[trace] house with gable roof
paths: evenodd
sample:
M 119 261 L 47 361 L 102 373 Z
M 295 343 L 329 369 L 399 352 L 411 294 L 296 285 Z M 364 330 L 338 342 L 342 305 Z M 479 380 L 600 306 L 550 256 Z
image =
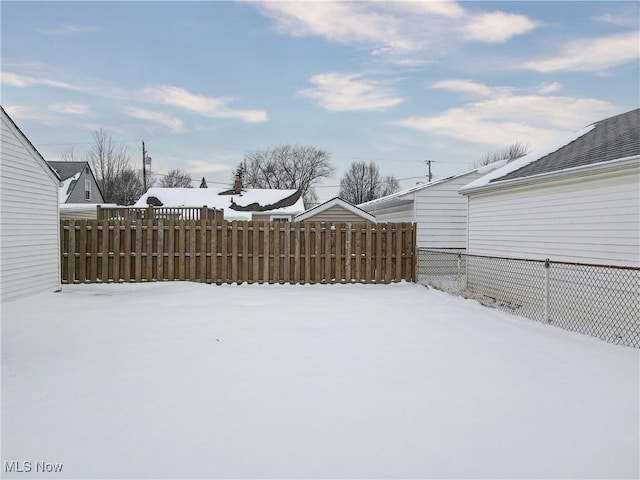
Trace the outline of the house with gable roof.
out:
M 59 188 L 59 203 L 64 204 L 99 204 L 104 203 L 104 198 L 89 163 L 85 161 L 49 161 L 48 163 L 56 172 L 61 180 L 61 184 Z
M 468 230 L 467 249 L 470 254 L 562 261 L 595 264 L 640 267 L 640 108 L 596 122 L 557 144 L 521 157 L 463 187 L 460 191 L 468 201 Z

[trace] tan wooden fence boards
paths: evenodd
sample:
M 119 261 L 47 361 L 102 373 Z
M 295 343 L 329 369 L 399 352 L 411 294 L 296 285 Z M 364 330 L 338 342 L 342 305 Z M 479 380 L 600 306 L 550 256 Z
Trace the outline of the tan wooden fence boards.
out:
M 391 223 L 387 224 L 306 222 L 302 223 L 193 220 L 142 221 L 122 220 L 63 220 L 61 224 L 61 267 L 63 283 L 126 282 L 172 280 L 187 280 L 211 283 L 385 283 L 414 280 L 415 264 L 415 226 L 411 223 Z

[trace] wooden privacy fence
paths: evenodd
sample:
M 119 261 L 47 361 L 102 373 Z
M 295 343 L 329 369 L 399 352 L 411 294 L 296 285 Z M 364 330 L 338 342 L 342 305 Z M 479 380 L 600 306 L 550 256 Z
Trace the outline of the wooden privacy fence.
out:
M 415 225 L 411 223 L 340 223 L 308 222 L 304 223 L 194 220 L 189 221 L 161 220 L 136 221 L 126 220 L 62 220 L 61 225 L 61 270 L 63 283 L 128 282 L 171 280 L 187 280 L 211 283 L 385 283 L 414 280 L 415 266 Z

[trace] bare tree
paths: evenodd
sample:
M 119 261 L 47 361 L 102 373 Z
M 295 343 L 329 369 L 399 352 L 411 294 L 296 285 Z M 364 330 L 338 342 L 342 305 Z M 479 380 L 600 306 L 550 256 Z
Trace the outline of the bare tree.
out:
M 400 190 L 400 185 L 397 179 L 394 176 L 388 175 L 382 179 L 379 195 L 378 198 L 390 195 Z
M 142 176 L 141 172 L 136 170 L 130 166 L 128 166 L 121 171 L 115 184 L 115 188 L 112 199 L 111 201 L 120 205 L 131 205 L 137 201 L 145 192 L 144 191 Z
M 298 189 L 302 191 L 305 203 L 313 203 L 318 200 L 312 188 L 320 181 L 331 176 L 335 170 L 330 162 L 330 154 L 324 150 L 311 146 L 299 146 L 283 145 L 275 148 L 248 152 L 245 156 L 244 162 L 247 168 L 242 167 L 243 184 L 248 187 L 257 188 L 290 189 Z
M 340 180 L 340 184 L 339 197 L 354 204 L 360 204 L 395 192 L 399 190 L 399 184 L 396 178 L 392 176 L 382 177 L 378 166 L 375 162 L 353 162 Z
M 173 169 L 166 174 L 160 181 L 160 186 L 167 188 L 191 188 L 191 175 L 179 169 Z
M 528 144 L 524 144 L 518 141 L 517 141 L 500 151 L 490 152 L 480 159 L 473 162 L 473 168 L 478 168 L 498 161 L 507 160 L 512 160 L 523 156 L 529 153 L 530 149 Z
M 103 195 L 105 202 L 112 203 L 117 203 L 117 191 L 122 189 L 119 185 L 121 173 L 128 169 L 133 169 L 130 165 L 130 155 L 128 149 L 124 144 L 116 142 L 108 132 L 102 129 L 92 132 L 93 140 L 86 155 L 87 160 L 90 164 Z
M 73 146 L 72 146 L 67 150 L 62 152 L 60 156 L 60 161 L 80 161 L 75 152 L 75 150 Z

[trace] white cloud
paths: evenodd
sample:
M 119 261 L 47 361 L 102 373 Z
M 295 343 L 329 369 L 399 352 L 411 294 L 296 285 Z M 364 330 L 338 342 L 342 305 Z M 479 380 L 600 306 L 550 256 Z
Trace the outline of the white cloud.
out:
M 31 120 L 46 125 L 54 125 L 59 121 L 58 117 L 40 109 L 28 106 L 20 105 L 6 105 L 4 107 L 7 113 L 15 120 Z
M 87 25 L 85 26 L 69 24 L 65 24 L 59 27 L 47 29 L 40 29 L 39 32 L 46 35 L 71 35 L 78 34 L 95 32 L 100 30 L 100 27 L 92 25 Z
M 485 13 L 471 19 L 469 23 L 464 28 L 465 36 L 470 39 L 488 43 L 503 43 L 515 36 L 527 33 L 536 28 L 538 24 L 525 16 L 517 14 L 512 14 L 498 11 L 498 12 Z
M 82 104 L 62 103 L 57 103 L 49 106 L 49 110 L 58 113 L 68 114 L 72 115 L 85 116 L 93 114 L 89 105 Z
M 299 95 L 312 100 L 326 110 L 335 112 L 344 111 L 382 111 L 404 102 L 403 98 L 397 95 L 393 89 L 381 82 L 363 79 L 361 75 L 357 74 L 323 73 L 312 77 L 309 80 L 315 87 L 298 91 Z
M 623 33 L 604 37 L 580 39 L 569 43 L 560 49 L 562 53 L 556 56 L 528 62 L 521 66 L 524 68 L 546 73 L 560 71 L 583 71 L 600 72 L 625 63 L 636 60 L 640 57 L 640 32 L 636 31 Z
M 81 88 L 68 83 L 44 78 L 36 78 L 22 75 L 10 72 L 2 72 L 1 79 L 1 83 L 5 85 L 19 88 L 23 88 L 37 86 L 42 86 L 66 89 L 75 90 L 80 90 Z
M 598 22 L 611 24 L 621 26 L 634 26 L 638 24 L 637 11 L 634 16 L 633 14 L 627 16 L 623 15 L 604 14 L 592 17 L 591 19 Z
M 467 80 L 451 79 L 453 80 L 447 80 L 436 82 L 431 85 L 431 88 L 443 89 L 447 90 L 460 92 L 482 96 L 490 96 L 495 90 L 483 84 Z
M 398 10 L 407 10 L 407 11 L 419 14 L 428 14 L 446 17 L 449 18 L 458 18 L 466 16 L 465 10 L 454 0 L 445 0 L 441 1 L 437 0 L 432 0 L 428 1 L 420 1 L 392 2 L 393 7 Z
M 137 108 L 131 107 L 124 110 L 124 113 L 132 117 L 144 120 L 147 120 L 165 127 L 173 133 L 179 133 L 184 131 L 183 121 L 175 117 L 172 117 L 163 113 Z
M 281 33 L 296 36 L 318 36 L 332 42 L 347 44 L 363 44 L 369 46 L 373 54 L 403 65 L 417 65 L 428 61 L 427 56 L 444 56 L 451 45 L 462 40 L 495 43 L 502 43 L 517 35 L 536 29 L 537 23 L 525 16 L 500 12 L 483 13 L 477 14 L 468 12 L 455 1 L 431 2 L 342 2 L 338 1 L 304 2 L 286 2 L 274 1 L 256 3 L 256 8 L 264 15 L 273 21 L 276 29 Z
M 138 92 L 145 101 L 170 105 L 187 110 L 198 113 L 205 116 L 221 118 L 232 118 L 239 119 L 248 123 L 258 123 L 267 121 L 267 113 L 263 110 L 247 110 L 233 109 L 228 105 L 234 99 L 223 97 L 208 97 L 191 93 L 184 88 L 168 85 L 146 86 Z
M 562 88 L 562 85 L 558 82 L 553 82 L 548 84 L 544 83 L 538 87 L 538 92 L 542 94 L 547 94 L 552 93 Z
M 464 105 L 433 116 L 411 117 L 392 122 L 393 125 L 455 138 L 462 141 L 498 147 L 508 145 L 516 141 L 527 143 L 534 148 L 546 144 L 561 134 L 577 130 L 592 122 L 616 113 L 616 107 L 610 103 L 595 99 L 559 96 L 499 94 L 493 98 Z
M 375 8 L 371 8 L 371 4 L 355 2 L 301 2 L 266 2 L 257 4 L 260 11 L 273 20 L 278 31 L 296 36 L 311 35 L 316 35 L 324 37 L 332 41 L 347 43 L 363 41 L 388 44 L 406 48 L 410 46 L 405 38 L 397 32 L 397 22 L 394 16 Z

